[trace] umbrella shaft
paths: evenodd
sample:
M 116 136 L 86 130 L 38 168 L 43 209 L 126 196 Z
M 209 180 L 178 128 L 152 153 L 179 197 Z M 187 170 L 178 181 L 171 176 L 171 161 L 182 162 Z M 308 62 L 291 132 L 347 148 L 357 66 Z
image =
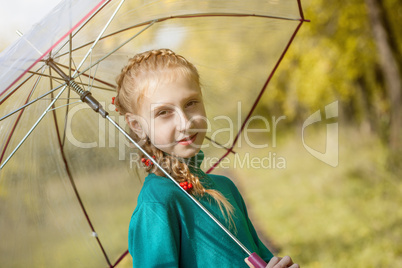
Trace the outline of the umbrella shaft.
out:
M 69 76 L 62 71 L 54 62 L 53 59 L 50 58 L 50 59 L 46 61 L 46 64 L 56 71 L 67 83 L 72 80 Z
M 46 60 L 46 64 L 58 73 L 67 84 L 80 96 L 81 100 L 81 101 L 85 102 L 96 112 L 100 114 L 104 119 L 108 114 L 103 108 L 99 102 L 93 97 L 90 91 L 87 91 L 80 86 L 69 76 L 65 73 L 56 65 L 52 59 Z

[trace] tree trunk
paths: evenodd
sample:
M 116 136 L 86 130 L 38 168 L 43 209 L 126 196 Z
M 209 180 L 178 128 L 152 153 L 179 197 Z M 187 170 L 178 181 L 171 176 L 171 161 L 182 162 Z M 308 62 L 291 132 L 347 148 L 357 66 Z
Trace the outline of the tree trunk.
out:
M 371 24 L 373 35 L 378 51 L 381 69 L 390 101 L 390 117 L 389 140 L 389 144 L 392 151 L 396 152 L 402 152 L 402 136 L 400 132 L 402 124 L 402 111 L 401 107 L 402 99 L 401 100 L 402 85 L 400 67 L 396 58 L 397 51 L 393 51 L 394 46 L 391 39 L 392 35 L 387 23 L 383 5 L 380 0 L 365 0 L 368 11 L 369 20 Z

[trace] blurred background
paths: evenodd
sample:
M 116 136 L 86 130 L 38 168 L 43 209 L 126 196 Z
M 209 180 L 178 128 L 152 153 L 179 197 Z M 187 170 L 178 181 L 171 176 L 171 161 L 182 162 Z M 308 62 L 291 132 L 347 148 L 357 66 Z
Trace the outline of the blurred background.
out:
M 58 1 L 44 0 L 33 1 L 19 0 L 7 2 L 7 6 L 0 10 L 0 21 L 2 26 L 0 29 L 0 33 L 1 37 L 0 42 L 0 49 L 3 50 L 4 49 L 18 39 L 19 39 L 19 35 L 15 32 L 18 30 L 22 33 L 26 33 L 34 24 L 38 22 L 57 5 Z M 6 2 L 2 0 L 2 4 L 6 5 Z
M 373 0 L 335 1 L 303 0 L 305 15 L 311 22 L 303 25 L 271 84 L 258 110 L 259 114 L 286 115 L 286 119 L 278 123 L 277 146 L 272 151 L 286 159 L 286 169 L 251 169 L 256 179 L 241 181 L 254 217 L 260 229 L 274 244 L 280 255 L 290 254 L 304 267 L 396 267 L 402 265 L 402 180 L 401 126 L 402 122 L 402 33 L 398 26 L 402 19 L 402 7 L 397 0 Z M 302 125 L 308 116 L 335 100 L 339 100 L 339 166 L 332 167 L 317 160 L 304 149 L 301 140 Z M 325 122 L 304 135 L 312 139 L 305 142 L 325 153 Z M 239 177 L 245 176 L 244 169 L 238 169 Z
M 276 255 L 289 255 L 303 267 L 402 267 L 402 166 L 402 107 L 402 34 L 398 27 L 402 19 L 402 7 L 397 0 L 365 0 L 343 1 L 302 0 L 305 17 L 312 21 L 302 26 L 253 115 L 267 117 L 271 128 L 269 132 L 253 132 L 241 137 L 240 143 L 234 149 L 241 158 L 229 154 L 230 163 L 217 166 L 214 172 L 224 174 L 232 178 L 244 196 L 250 215 L 262 239 Z M 55 1 L 13 1 L 1 10 L 1 50 L 17 39 L 16 30 L 26 31 L 55 5 Z M 327 147 L 328 124 L 337 124 L 337 163 L 332 166 L 313 156 L 306 147 L 325 154 Z M 112 197 L 106 202 L 95 195 L 88 197 L 88 202 L 99 210 L 113 211 L 116 207 Z M 264 166 L 240 165 L 237 159 L 245 159 L 249 155 L 266 161 Z M 338 112 L 334 118 L 326 120 L 325 106 L 337 102 Z M 303 124 L 315 111 L 319 111 L 323 119 L 306 128 Z M 255 51 L 264 50 L 272 37 L 263 35 L 261 42 L 255 44 Z M 250 128 L 261 129 L 266 127 L 260 119 L 250 122 Z M 67 249 L 75 246 L 70 236 L 59 248 Z M 130 257 L 126 257 L 119 267 L 131 267 Z M 42 205 L 23 198 L 34 210 Z M 210 150 L 209 155 L 221 156 L 223 152 Z M 251 64 L 243 68 L 259 66 L 258 57 L 254 57 L 255 65 Z M 115 201 L 121 209 L 128 200 Z M 0 188 L 0 198 L 10 194 Z M 250 57 L 246 49 L 242 49 L 244 58 Z M 88 186 L 83 183 L 81 187 L 94 188 L 94 184 Z M 24 243 L 22 239 L 12 244 Z M 90 180 L 99 182 L 99 177 Z M 96 246 L 91 246 L 91 251 L 95 251 Z M 268 145 L 262 148 L 254 145 Z M 205 163 L 207 170 L 211 163 Z M 11 217 L 3 213 L 1 217 Z M 99 226 L 104 219 L 99 218 Z M 101 258 L 96 253 L 93 258 Z M 130 202 L 128 211 L 133 208 Z

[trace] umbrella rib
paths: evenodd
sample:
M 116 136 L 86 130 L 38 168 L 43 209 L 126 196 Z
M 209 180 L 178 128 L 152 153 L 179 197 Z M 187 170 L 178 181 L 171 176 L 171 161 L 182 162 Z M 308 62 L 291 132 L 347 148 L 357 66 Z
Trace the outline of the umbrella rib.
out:
M 76 103 L 78 102 L 70 103 L 71 86 L 69 84 L 69 87 L 67 93 L 67 104 L 59 107 L 57 108 L 65 107 L 66 105 L 66 110 L 64 120 L 65 118 L 64 125 L 63 136 L 62 141 L 62 145 L 64 148 L 66 135 L 67 125 L 67 118 L 69 110 L 69 105 L 72 104 Z M 75 67 L 75 63 L 72 58 L 70 53 L 69 67 L 65 66 L 65 68 L 68 68 L 69 76 L 70 77 L 71 77 L 71 73 L 72 67 L 70 66 L 74 65 Z M 74 82 L 82 84 L 82 82 L 80 78 L 80 82 Z M 71 48 L 71 42 L 70 44 L 70 50 Z M 54 61 L 53 63 L 55 63 Z M 55 109 L 57 109 L 56 107 Z
M 18 85 L 17 84 L 13 90 L 12 90 L 0 100 L 0 105 L 13 94 L 23 85 L 30 79 L 35 75 L 33 74 L 32 74 L 23 81 L 21 81 Z M 43 68 L 43 65 L 39 67 L 36 71 L 38 71 Z
M 28 100 L 31 98 L 37 87 L 42 77 L 40 73 L 39 74 L 39 75 L 32 89 L 28 98 Z M 43 68 L 44 67 L 46 66 L 42 66 L 42 75 L 43 74 L 46 68 Z
M 98 82 L 103 84 L 112 88 L 113 89 L 108 89 L 113 91 L 116 86 L 112 84 L 98 78 L 87 75 L 89 74 L 82 73 L 80 74 L 91 79 L 93 79 Z M 55 62 L 55 64 L 64 68 L 68 68 L 68 66 Z M 73 68 L 70 70 L 75 71 L 77 70 Z M 104 89 L 106 89 L 105 87 Z
M 23 109 L 22 109 L 14 123 L 14 124 L 9 134 L 4 147 L 1 153 L 0 158 L 0 164 L 2 160 L 10 142 L 13 135 L 18 124 L 20 119 L 21 119 L 22 115 L 25 110 Z M 36 82 L 34 86 L 32 87 L 31 91 L 28 96 L 25 102 L 26 104 L 32 96 L 33 92 L 35 91 L 36 87 L 40 80 L 40 77 L 38 77 Z M 45 70 L 44 68 L 43 71 Z M 1 170 L 1 165 L 0 168 Z
M 82 71 L 76 71 L 77 75 L 73 78 L 75 78 L 83 74 L 94 66 L 98 64 L 114 53 L 122 47 L 138 36 L 146 30 L 156 23 L 156 21 L 154 21 L 145 27 L 140 31 L 117 47 L 109 53 L 107 54 L 96 62 Z
M 303 21 L 310 22 L 310 20 L 306 20 L 304 17 L 303 8 L 302 9 L 301 1 L 299 0 L 297 0 L 299 11 L 300 16 L 302 20 Z
M 261 89 L 259 94 L 254 102 L 252 107 L 249 112 L 242 125 L 233 142 L 232 147 L 233 148 L 237 141 L 240 135 L 240 134 L 244 129 L 247 122 L 251 116 L 255 109 L 258 103 L 266 89 L 268 84 L 272 78 L 274 74 L 289 48 L 297 33 L 303 23 L 301 20 L 291 37 L 282 53 L 276 63 L 269 76 Z
M 83 27 L 93 19 L 93 17 L 97 15 L 105 6 L 111 2 L 111 0 L 109 0 L 107 1 L 93 13 L 92 14 L 79 28 L 78 27 L 76 31 L 72 36 L 70 32 L 71 39 L 72 38 L 79 32 L 80 32 Z M 60 50 L 64 48 L 65 46 L 69 41 L 67 41 L 53 54 L 57 55 L 60 51 Z M 70 45 L 71 47 L 71 44 Z
M 9 155 L 0 166 L 0 169 L 2 169 L 11 158 L 21 146 L 30 135 L 37 126 L 41 121 L 44 117 L 48 111 L 53 105 L 55 102 L 61 95 L 67 87 L 67 85 L 66 84 L 56 96 L 50 104 L 45 110 L 35 123 L 27 133 L 22 139 L 19 143 Z M 5 151 L 4 149 L 3 154 Z
M 84 83 L 81 77 L 79 77 L 79 81 L 81 82 L 76 82 L 74 81 L 75 83 L 79 83 L 83 85 L 87 85 L 85 84 Z M 72 61 L 72 65 L 74 65 L 75 69 L 74 68 L 74 72 L 78 72 L 76 71 L 78 70 L 74 61 L 73 59 Z M 71 79 L 71 76 L 70 77 Z
M 74 98 L 70 98 L 64 97 L 66 98 L 59 98 L 59 100 L 80 100 L 80 98 L 78 97 Z M 45 98 L 42 100 L 53 100 L 53 96 L 52 98 Z
M 55 112 L 55 108 L 50 110 L 54 111 L 52 112 L 55 125 L 56 132 L 61 154 L 68 177 L 74 191 L 76 197 L 80 205 L 81 209 L 85 216 L 88 223 L 93 234 L 95 234 L 96 239 L 104 255 L 109 266 L 110 268 L 111 264 L 111 263 L 98 236 L 92 223 L 85 207 L 79 193 L 74 180 L 71 172 L 69 166 L 64 150 L 64 146 L 62 143 L 58 126 L 56 113 Z
M 267 87 L 267 86 L 274 74 L 282 60 L 300 28 L 304 21 L 305 22 L 309 22 L 306 20 L 302 19 L 297 26 L 286 46 L 268 77 L 254 103 L 243 123 L 232 144 L 231 148 L 206 172 L 209 173 L 228 155 L 233 148 L 237 142 L 239 138 L 241 133 L 244 129 L 247 122 L 251 116 Z
M 114 18 L 121 7 L 125 0 L 121 0 L 121 1 L 116 9 L 104 27 L 99 34 L 97 38 L 94 42 L 91 47 L 87 52 L 83 59 L 81 61 L 73 75 L 70 77 L 75 77 L 75 76 L 78 71 L 82 66 L 88 57 L 92 52 L 92 51 L 97 44 L 104 33 Z
M 72 65 L 71 67 L 72 63 L 72 35 L 70 32 L 69 39 L 69 67 L 68 65 L 69 73 L 69 77 L 71 77 Z
M 20 147 L 25 141 L 32 132 L 44 117 L 50 109 L 53 106 L 55 102 L 61 95 L 67 87 L 67 85 L 65 85 L 55 98 L 45 110 L 36 122 L 20 142 L 7 158 L 1 165 L 0 168 L 1 170 L 5 165 Z M 73 75 L 74 76 L 78 71 L 81 67 L 87 58 L 92 52 L 93 49 L 96 45 L 108 26 L 109 26 L 111 22 L 124 2 L 124 0 L 122 0 L 109 20 L 99 35 L 97 39 L 93 44 L 84 57 L 77 68 Z M 98 237 L 97 236 L 98 244 L 99 244 L 109 266 L 111 266 L 111 264 L 107 255 Z M 78 195 L 79 201 L 81 201 Z M 89 220 L 89 222 L 92 228 L 92 226 L 90 222 Z M 72 180 L 73 185 L 75 185 L 73 182 Z M 82 201 L 81 204 L 82 206 Z M 85 214 L 85 209 L 84 212 Z
M 49 49 L 32 63 L 28 68 L 24 68 L 24 71 L 10 84 L 1 92 L 0 91 L 0 96 L 4 94 L 7 91 L 18 81 L 25 75 L 27 71 L 34 67 L 39 61 L 43 59 L 44 56 L 55 48 L 66 36 L 66 35 L 54 43 L 53 44 Z M 100 3 L 95 6 L 95 8 L 88 14 L 87 14 L 79 24 L 81 24 L 82 21 L 87 18 L 90 17 L 91 14 L 97 10 L 98 10 L 101 3 Z M 78 24 L 72 27 L 67 34 L 71 33 L 75 28 L 79 26 Z M 101 1 L 103 2 L 105 0 Z
M 187 14 L 175 16 L 170 16 L 151 20 L 130 26 L 115 32 L 111 33 L 100 38 L 102 40 L 123 32 L 155 22 L 161 22 L 172 19 L 184 19 L 188 18 L 209 17 L 249 17 L 266 18 L 283 20 L 294 21 L 300 21 L 305 19 L 293 18 L 289 18 L 274 16 L 260 15 L 256 14 L 238 13 L 193 13 L 191 14 Z M 87 43 L 73 49 L 75 51 L 83 48 L 90 45 L 96 41 L 92 41 Z M 65 52 L 58 55 L 54 58 L 59 58 L 67 54 L 69 52 Z
M 93 88 L 95 88 L 107 91 L 113 91 L 113 92 L 116 90 L 108 88 L 95 85 L 91 85 L 88 87 Z M 77 84 L 85 86 L 88 86 L 88 84 L 81 82 L 76 82 Z
M 46 74 L 33 71 L 29 71 L 26 73 L 35 74 L 42 77 L 46 77 L 57 80 L 62 80 L 64 83 L 64 80 L 62 78 L 53 76 L 52 75 L 48 75 Z
M 214 164 L 213 166 L 208 169 L 206 173 L 208 174 L 228 155 L 232 150 L 232 148 L 228 149 L 224 155 L 215 163 Z
M 36 88 L 38 85 L 43 73 L 42 74 L 38 72 L 39 76 L 36 80 L 35 84 L 32 89 L 24 105 L 10 113 L 0 118 L 0 122 L 1 121 L 6 118 L 13 114 L 14 114 L 19 111 L 23 109 L 36 101 L 36 100 L 29 102 L 28 102 L 29 100 L 32 96 L 36 89 Z M 43 69 L 43 71 L 44 73 L 45 69 Z M 43 68 L 44 66 L 40 67 Z
M 55 111 L 56 109 L 67 106 L 66 108 L 66 112 L 64 128 L 63 140 L 61 144 L 61 145 L 64 149 L 65 135 L 65 133 L 67 125 L 67 117 L 69 106 L 69 105 L 74 104 L 72 103 L 70 103 L 70 86 L 68 90 L 68 95 L 66 99 L 67 104 L 57 107 L 56 108 L 53 104 L 53 108 L 49 110 L 53 111 L 53 113 L 52 113 L 54 117 L 55 125 L 59 142 L 60 145 L 60 135 L 57 121 L 57 117 Z M 52 80 L 49 80 L 50 84 L 50 88 L 53 88 L 53 84 Z M 52 69 L 53 68 L 49 68 L 49 73 L 51 76 Z M 53 93 L 51 93 L 51 97 L 53 100 Z M 76 102 L 73 103 L 77 103 L 78 102 Z M 59 100 L 61 99 L 60 97 Z
M 61 80 L 64 82 L 63 78 L 59 77 L 52 76 L 52 75 L 43 74 L 36 72 L 30 71 L 27 73 L 30 73 L 42 76 L 42 77 L 46 77 L 51 78 L 57 80 Z M 83 74 L 83 75 L 101 83 L 105 84 L 113 88 L 115 88 L 115 86 L 111 84 L 96 78 L 88 75 L 87 74 Z M 114 91 L 114 89 L 112 89 L 95 85 L 91 85 L 91 87 L 109 91 Z M 76 83 L 81 85 L 88 86 L 87 84 L 81 81 L 82 82 L 76 82 Z M 67 67 L 66 66 L 59 64 L 57 64 L 63 67 Z M 76 70 L 72 68 L 71 70 Z M 53 88 L 52 85 L 51 88 Z
M 46 93 L 29 102 L 28 102 L 22 106 L 15 110 L 0 118 L 0 121 L 2 121 L 2 120 L 23 109 L 37 101 L 41 99 L 55 91 L 64 85 L 66 84 L 61 84 L 63 85 L 60 85 Z
M 117 260 L 113 265 L 112 267 L 117 267 L 115 266 L 119 264 L 121 260 L 123 260 L 126 255 L 128 255 L 129 251 L 127 249 Z
M 223 13 L 199 13 L 180 15 L 174 16 L 170 16 L 163 18 L 157 21 L 161 21 L 176 18 L 184 18 L 205 17 L 256 17 L 274 19 L 282 20 L 295 21 L 300 21 L 300 19 L 298 18 L 289 18 L 277 16 L 264 15 L 258 14 L 238 13 L 227 13 L 221 12 Z
M 83 203 L 77 189 L 68 166 L 67 159 L 65 158 L 63 145 L 60 138 L 60 133 L 58 127 L 56 115 L 54 105 L 55 101 L 59 98 L 63 91 L 69 86 L 73 87 L 76 92 L 80 95 L 82 100 L 87 102 L 94 109 L 95 107 L 97 112 L 103 111 L 105 116 L 107 115 L 106 111 L 97 106 L 96 107 L 90 104 L 98 103 L 95 99 L 91 97 L 91 93 L 83 89 L 79 86 L 55 64 L 51 58 L 47 62 L 48 66 L 52 68 L 68 83 L 54 99 L 42 115 L 42 119 L 46 113 L 52 110 L 53 117 L 55 122 L 55 126 L 59 143 L 61 149 L 62 155 L 70 180 L 70 182 L 75 192 L 75 194 L 78 200 L 83 212 L 92 231 L 93 236 L 95 237 L 109 267 L 113 266 L 112 265 L 106 252 L 97 234 L 87 213 Z M 40 122 L 41 118 L 37 121 L 36 125 Z M 30 131 L 31 133 L 35 126 L 35 125 Z M 51 86 L 52 84 L 52 80 L 50 80 Z M 24 139 L 29 135 L 27 134 Z M 23 140 L 19 145 L 22 144 Z M 53 107 L 53 109 L 49 108 Z
M 233 154 L 236 154 L 236 152 L 232 150 L 230 149 L 232 148 L 228 148 L 220 143 L 214 140 L 207 136 L 205 136 L 206 139 L 214 143 L 220 147 L 226 149 L 226 150 L 230 150 Z
M 69 77 L 71 77 L 71 73 L 72 69 L 71 64 L 72 66 L 72 33 L 70 33 L 69 38 L 69 65 L 68 67 Z M 69 106 L 67 106 L 64 118 L 65 122 L 64 121 L 63 137 L 61 143 L 62 148 L 64 148 L 66 134 L 67 122 L 67 118 L 69 110 Z M 70 102 L 71 87 L 69 85 L 69 88 L 67 92 L 67 104 L 71 103 Z M 86 21 L 82 27 L 80 27 L 80 29 L 87 23 Z M 91 18 L 95 15 L 93 15 L 89 18 Z M 100 9 L 96 12 L 97 13 L 98 13 Z
M 51 109 L 49 109 L 49 111 L 53 111 L 61 108 L 71 106 L 69 105 L 75 104 L 80 102 L 82 101 L 76 101 L 74 102 L 70 102 L 66 104 L 55 107 L 55 106 Z

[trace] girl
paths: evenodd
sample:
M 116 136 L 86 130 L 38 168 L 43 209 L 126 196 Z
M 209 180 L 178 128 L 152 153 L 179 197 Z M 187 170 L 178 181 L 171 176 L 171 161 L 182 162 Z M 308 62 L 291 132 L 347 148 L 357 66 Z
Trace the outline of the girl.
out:
M 268 263 L 268 267 L 298 267 L 289 257 L 277 258 L 261 243 L 253 226 L 249 220 L 244 202 L 237 188 L 227 177 L 205 174 L 200 168 L 203 155 L 200 149 L 206 133 L 207 125 L 198 72 L 194 65 L 181 56 L 167 49 L 158 49 L 135 55 L 123 69 L 117 80 L 117 95 L 114 102 L 119 112 L 124 115 L 134 140 L 177 180 L 183 188 L 200 201 L 220 222 L 225 224 L 250 251 L 255 252 Z M 132 216 L 129 228 L 129 251 L 133 258 L 133 267 L 247 267 L 244 261 L 251 267 L 240 247 L 185 195 L 150 162 L 143 158 L 142 161 L 149 174 L 146 178 L 138 198 L 137 206 Z

